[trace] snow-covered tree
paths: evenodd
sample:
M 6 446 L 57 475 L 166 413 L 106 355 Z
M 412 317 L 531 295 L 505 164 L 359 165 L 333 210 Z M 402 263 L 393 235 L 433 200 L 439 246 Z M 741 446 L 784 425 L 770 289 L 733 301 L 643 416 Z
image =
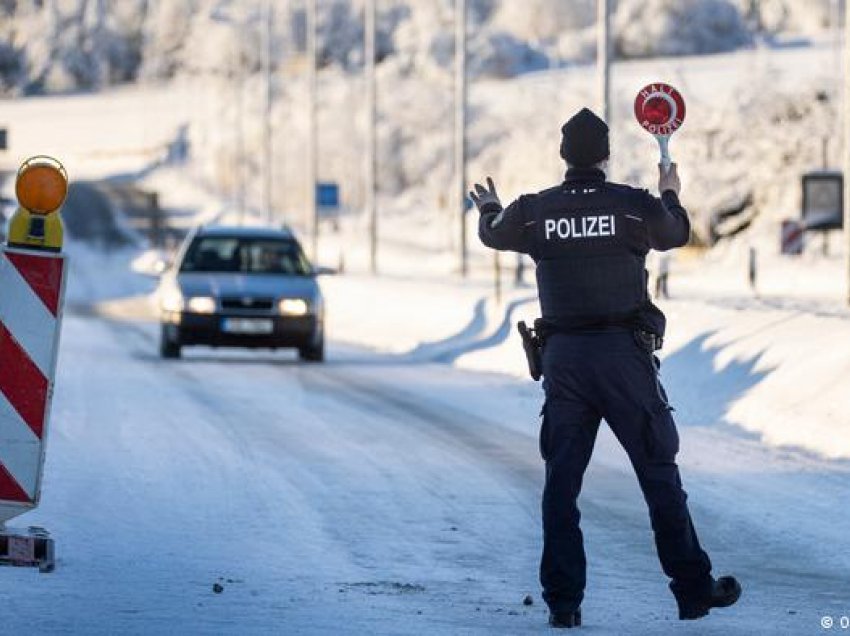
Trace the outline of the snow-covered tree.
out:
M 7 0 L 0 4 L 0 85 L 6 90 L 50 91 L 93 88 L 137 78 L 161 79 L 224 61 L 215 44 L 219 38 L 240 40 L 243 51 L 239 56 L 249 71 L 258 69 L 261 4 L 260 0 Z M 702 53 L 733 49 L 751 42 L 751 29 L 812 31 L 829 22 L 831 0 L 618 0 L 616 9 L 615 34 L 619 54 L 626 57 Z M 592 61 L 597 0 L 469 0 L 470 70 L 473 76 L 506 77 L 556 63 Z M 454 0 L 383 0 L 379 4 L 378 59 L 394 58 L 395 65 L 426 76 L 441 76 L 450 68 L 454 54 Z M 321 67 L 335 66 L 356 74 L 362 66 L 364 0 L 322 0 L 318 3 L 319 55 Z M 276 5 L 276 65 L 304 55 L 306 0 L 294 0 L 284 6 Z
M 621 56 L 631 58 L 670 55 L 686 55 L 712 53 L 733 50 L 750 43 L 752 38 L 740 10 L 728 0 L 621 0 L 616 14 L 615 25 L 616 49 Z

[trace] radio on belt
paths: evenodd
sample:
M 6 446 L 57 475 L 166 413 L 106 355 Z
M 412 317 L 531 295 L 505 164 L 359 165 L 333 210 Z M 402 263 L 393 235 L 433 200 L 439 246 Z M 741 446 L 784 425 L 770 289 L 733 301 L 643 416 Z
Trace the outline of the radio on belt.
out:
M 55 568 L 54 543 L 47 530 L 35 527 L 16 529 L 6 527 L 6 522 L 37 507 L 40 500 L 46 441 L 58 350 L 67 266 L 66 256 L 62 252 L 63 227 L 59 211 L 68 193 L 68 176 L 60 161 L 46 156 L 36 156 L 25 161 L 17 173 L 16 194 L 20 206 L 10 221 L 7 244 L 0 248 L 0 401 L 0 565 L 31 566 L 48 573 Z

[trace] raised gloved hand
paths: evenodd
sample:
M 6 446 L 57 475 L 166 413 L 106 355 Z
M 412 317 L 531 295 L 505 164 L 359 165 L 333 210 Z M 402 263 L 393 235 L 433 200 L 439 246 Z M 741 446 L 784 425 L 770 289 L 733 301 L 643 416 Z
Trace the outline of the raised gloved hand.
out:
M 484 212 L 486 207 L 491 208 L 486 211 L 498 211 L 502 209 L 501 202 L 498 195 L 492 178 L 487 177 L 487 187 L 477 184 L 474 185 L 474 191 L 469 191 L 469 196 L 478 209 L 480 213 Z
M 681 186 L 676 163 L 672 163 L 667 171 L 662 164 L 659 164 L 659 193 L 662 194 L 666 191 L 672 191 L 679 196 L 681 190 Z

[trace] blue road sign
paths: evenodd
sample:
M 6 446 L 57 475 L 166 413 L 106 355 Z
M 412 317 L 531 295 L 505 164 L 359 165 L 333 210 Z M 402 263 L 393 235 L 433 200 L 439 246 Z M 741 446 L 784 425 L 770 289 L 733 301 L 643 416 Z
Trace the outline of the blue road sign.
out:
M 339 187 L 337 183 L 318 183 L 316 191 L 317 203 L 320 208 L 330 208 L 335 209 L 340 207 Z

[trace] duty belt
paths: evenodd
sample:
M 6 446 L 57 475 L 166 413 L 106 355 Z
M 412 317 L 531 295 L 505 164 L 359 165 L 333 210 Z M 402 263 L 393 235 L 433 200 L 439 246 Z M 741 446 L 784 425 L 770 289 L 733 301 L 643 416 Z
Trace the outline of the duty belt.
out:
M 621 320 L 601 320 L 579 324 L 568 325 L 556 323 L 542 319 L 536 319 L 534 323 L 534 330 L 544 344 L 548 336 L 559 333 L 570 334 L 592 331 L 599 328 L 614 327 L 619 327 L 632 332 L 639 346 L 651 353 L 663 348 L 663 337 L 647 330 L 635 327 L 633 319 Z

